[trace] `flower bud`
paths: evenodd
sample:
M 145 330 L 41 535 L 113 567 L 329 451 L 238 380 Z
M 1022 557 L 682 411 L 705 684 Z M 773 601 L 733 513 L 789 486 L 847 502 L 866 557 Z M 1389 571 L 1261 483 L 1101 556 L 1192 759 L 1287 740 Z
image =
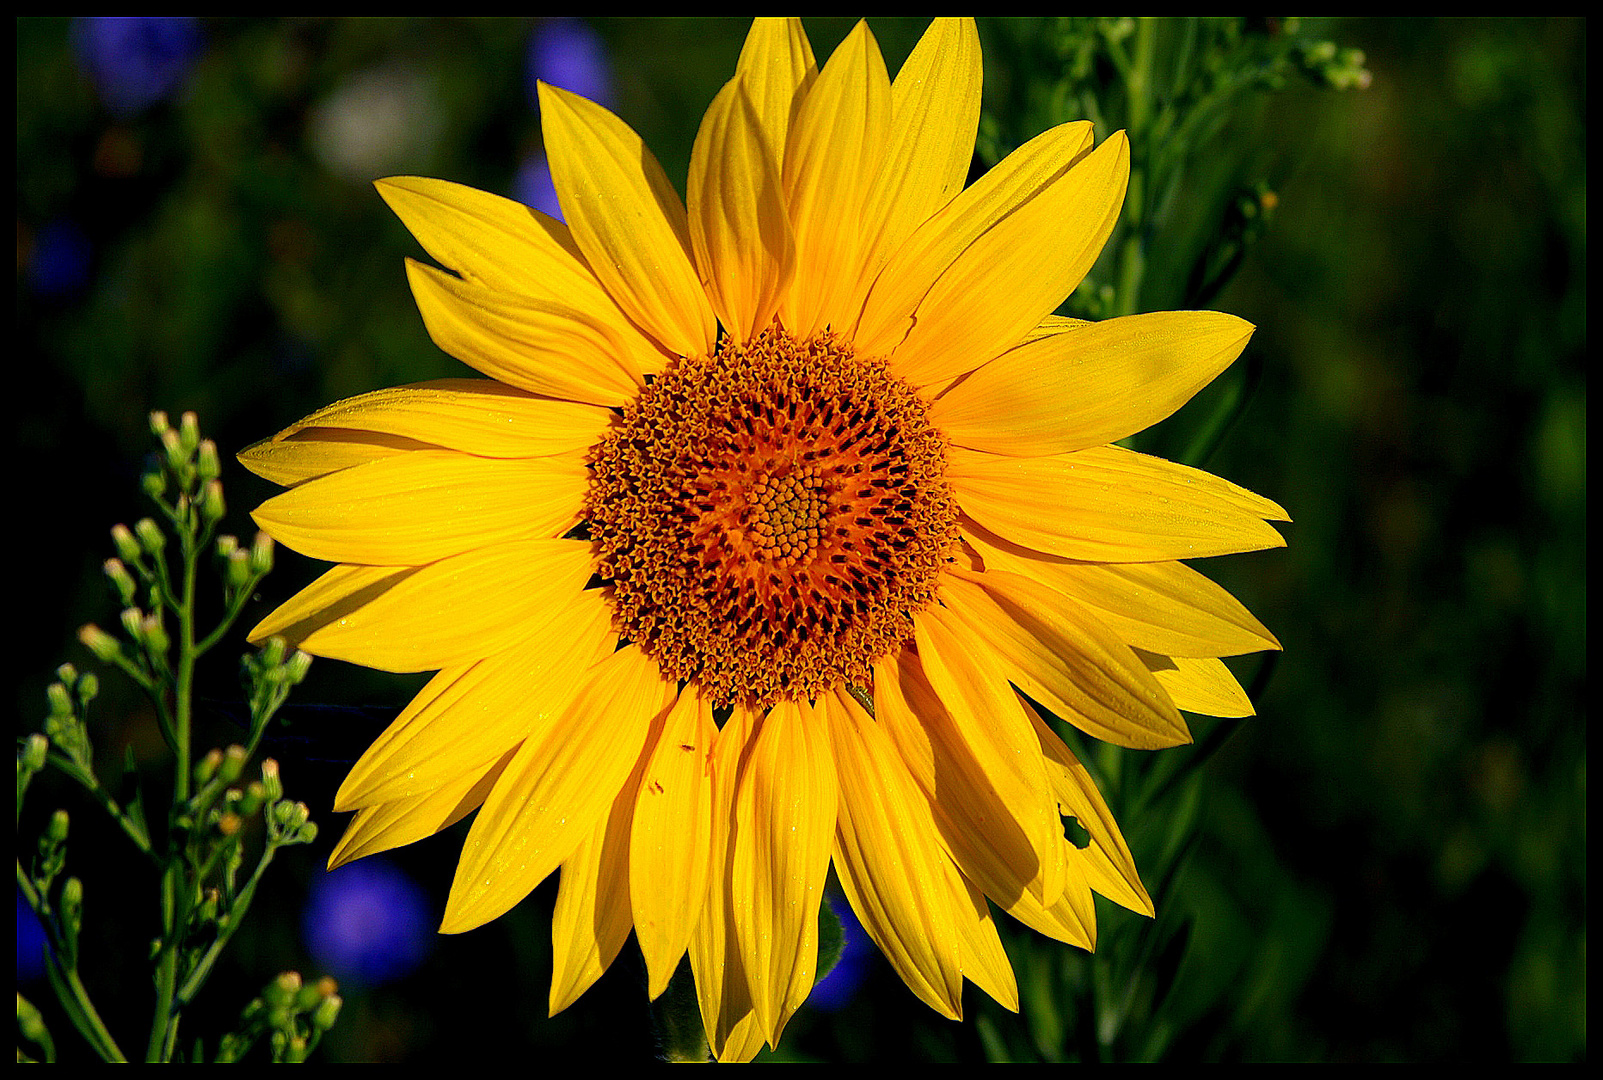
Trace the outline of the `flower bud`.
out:
M 259 654 L 260 661 L 264 669 L 269 670 L 276 669 L 284 663 L 287 645 L 283 638 L 276 636 L 272 636 L 264 643 Z
M 149 414 L 150 427 L 153 435 L 160 438 L 170 429 L 169 419 L 165 411 L 156 410 Z
M 36 733 L 31 735 L 25 740 L 19 759 L 19 766 L 29 774 L 37 773 L 45 766 L 48 757 L 49 741 L 45 736 Z
M 291 803 L 287 802 L 281 802 L 274 806 L 273 814 L 276 822 L 284 833 L 296 833 L 309 821 L 309 809 L 304 802 Z
M 218 478 L 221 474 L 221 467 L 215 443 L 210 438 L 199 442 L 197 462 L 197 471 L 201 481 L 208 481 Z
M 259 532 L 254 539 L 250 556 L 250 567 L 253 573 L 263 575 L 271 571 L 273 564 L 273 542 L 267 534 Z
M 331 1029 L 337 1020 L 342 1004 L 342 998 L 337 994 L 326 995 L 313 1012 L 310 1019 L 313 1029 L 320 1032 L 325 1032 Z
M 69 828 L 69 817 L 65 810 L 58 809 L 53 814 L 45 830 L 44 839 L 53 845 L 59 845 L 67 839 Z
M 302 987 L 302 979 L 298 972 L 292 971 L 286 971 L 277 976 L 264 992 L 264 996 L 271 1005 L 279 1005 L 291 1003 Z
M 215 479 L 206 480 L 201 493 L 200 504 L 200 511 L 204 519 L 209 522 L 216 522 L 224 516 L 225 510 L 221 482 Z
M 178 432 L 170 428 L 160 434 L 160 439 L 167 463 L 175 471 L 181 469 L 186 463 L 186 455 Z
M 112 539 L 120 557 L 127 562 L 138 562 L 142 557 L 143 553 L 131 530 L 125 524 L 116 524 L 111 531 Z
M 205 784 L 215 776 L 222 761 L 222 752 L 214 747 L 194 766 L 194 776 L 197 786 Z
M 248 754 L 244 747 L 235 744 L 230 746 L 223 752 L 220 776 L 225 784 L 231 784 L 239 778 L 248 759 Z
M 225 579 L 227 586 L 231 589 L 239 589 L 245 586 L 251 575 L 250 558 L 246 552 L 236 550 L 228 557 L 226 566 Z
M 238 812 L 245 817 L 256 813 L 267 799 L 268 792 L 265 784 L 260 781 L 251 781 L 246 787 L 238 802 Z
M 113 586 L 122 604 L 126 606 L 133 602 L 137 587 L 121 559 L 112 558 L 105 561 L 103 571 Z
M 154 655 L 166 654 L 171 644 L 170 639 L 162 623 L 160 613 L 156 612 L 145 617 L 140 624 L 140 634 L 146 644 L 147 649 Z
M 17 1019 L 19 1031 L 29 1042 L 44 1046 L 49 1036 L 48 1029 L 39 1010 L 19 992 L 17 998 Z
M 200 445 L 201 439 L 199 431 L 197 414 L 192 411 L 186 411 L 181 415 L 178 436 L 180 445 L 186 456 L 194 454 Z
M 270 801 L 276 801 L 282 798 L 283 792 L 283 787 L 279 772 L 278 762 L 271 758 L 267 758 L 262 762 L 261 771 L 265 797 Z
M 165 548 L 166 539 L 153 519 L 146 517 L 137 522 L 134 527 L 134 532 L 145 551 L 153 555 L 158 554 Z
M 284 664 L 284 678 L 292 685 L 296 685 L 303 681 L 308 672 L 312 662 L 312 657 L 304 651 L 296 650 Z

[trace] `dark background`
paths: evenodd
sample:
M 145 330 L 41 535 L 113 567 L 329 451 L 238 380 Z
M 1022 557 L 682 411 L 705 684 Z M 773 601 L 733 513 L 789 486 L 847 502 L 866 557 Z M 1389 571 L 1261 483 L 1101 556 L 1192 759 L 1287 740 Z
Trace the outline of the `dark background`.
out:
M 1286 646 L 1250 720 L 1209 765 L 1198 843 L 1160 917 L 1189 917 L 1193 937 L 1158 1016 L 1171 1058 L 1305 1060 L 1574 1060 L 1586 1057 L 1585 666 L 1586 33 L 1584 20 L 1387 20 L 1334 22 L 1323 33 L 1366 52 L 1372 85 L 1342 94 L 1298 84 L 1257 100 L 1224 135 L 1234 154 L 1278 195 L 1273 223 L 1214 306 L 1250 319 L 1262 375 L 1248 408 L 1207 467 L 1287 506 L 1289 547 L 1203 567 L 1244 599 Z M 273 490 L 232 463 L 230 454 L 337 397 L 465 371 L 429 343 L 406 288 L 401 258 L 421 253 L 367 182 L 389 173 L 429 174 L 512 195 L 540 143 L 529 75 L 537 35 L 585 30 L 531 20 L 216 20 L 155 29 L 132 39 L 85 21 L 18 20 L 17 331 L 10 458 L 16 467 L 11 654 L 19 733 L 38 729 L 51 670 L 64 659 L 91 664 L 73 634 L 84 621 L 115 624 L 116 604 L 99 574 L 111 524 L 145 515 L 138 493 L 150 409 L 193 410 L 223 451 L 232 528 L 249 537 L 247 511 Z M 600 986 L 556 1020 L 545 1020 L 551 883 L 509 917 L 461 938 L 426 937 L 428 956 L 398 978 L 342 975 L 347 1011 L 324 1048 L 331 1059 L 472 1060 L 501 1053 L 642 1057 L 650 1050 L 631 945 Z M 311 713 L 280 747 L 287 787 L 324 827 L 317 844 L 284 852 L 243 938 L 186 1034 L 215 1033 L 280 968 L 318 974 L 337 966 L 306 943 L 301 919 L 342 823 L 327 807 L 344 768 L 376 730 L 364 717 Z M 596 21 L 610 100 L 681 184 L 701 111 L 732 70 L 746 26 L 741 21 Z M 87 808 L 46 787 L 33 808 L 75 807 L 69 869 L 86 878 L 89 922 L 125 920 L 85 961 L 91 986 L 126 1049 L 148 1017 L 144 944 L 155 925 L 155 877 L 100 844 Z M 787 1035 L 787 1051 L 831 1059 L 978 1057 L 981 1024 L 940 1021 L 873 958 L 848 1011 L 803 1010 Z M 399 707 L 416 684 L 321 661 L 294 701 Z M 132 743 L 154 767 L 162 748 L 138 700 L 108 674 L 94 732 L 106 754 Z M 420 892 L 425 924 L 438 920 L 461 829 L 389 860 Z M 315 573 L 313 563 L 283 553 L 250 623 Z M 894 73 L 924 23 L 876 19 L 872 24 Z M 852 24 L 808 21 L 821 60 Z M 202 691 L 221 699 L 237 693 L 226 655 Z M 1163 823 L 1122 821 L 1139 858 Z M 971 1011 L 992 1026 L 1019 1023 L 970 994 Z M 239 737 L 219 718 L 200 745 Z M 21 972 L 19 988 L 41 1003 L 49 990 Z M 1133 917 L 1103 905 L 1105 935 Z M 994 26 L 982 22 L 991 90 Z

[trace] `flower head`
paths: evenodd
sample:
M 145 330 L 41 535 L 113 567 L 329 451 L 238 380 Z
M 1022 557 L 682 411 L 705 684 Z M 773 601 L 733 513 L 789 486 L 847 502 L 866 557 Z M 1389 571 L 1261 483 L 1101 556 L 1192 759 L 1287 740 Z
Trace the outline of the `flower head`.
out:
M 1091 779 L 1038 709 L 1121 746 L 1155 748 L 1189 740 L 1180 710 L 1242 716 L 1252 710 L 1218 657 L 1279 646 L 1243 607 L 1180 560 L 1278 545 L 1279 506 L 1212 476 L 1112 445 L 1170 414 L 1240 354 L 1252 327 L 1226 314 L 1181 311 L 1085 323 L 1051 314 L 1090 268 L 1116 220 L 1129 170 L 1126 140 L 1074 122 L 1043 133 L 964 189 L 979 114 L 980 52 L 971 21 L 937 20 L 892 82 L 869 29 L 861 23 L 820 70 L 798 21 L 759 20 L 697 134 L 684 204 L 636 134 L 600 105 L 546 85 L 540 91 L 546 145 L 566 224 L 495 196 L 432 179 L 389 179 L 379 190 L 444 270 L 410 261 L 411 283 L 433 340 L 484 375 L 382 391 L 330 405 L 241 455 L 253 470 L 291 487 L 255 513 L 275 540 L 337 565 L 255 628 L 314 653 L 394 671 L 440 670 L 345 780 L 335 808 L 358 812 L 332 863 L 419 840 L 475 812 L 441 929 L 463 932 L 503 914 L 559 867 L 551 1010 L 566 1007 L 602 973 L 634 930 L 656 995 L 688 951 L 712 1048 L 722 1058 L 747 1058 L 780 1033 L 815 981 L 817 909 L 831 864 L 863 926 L 917 996 L 956 1018 L 965 978 L 1012 1009 L 1018 994 L 989 905 L 1062 942 L 1094 947 L 1093 890 L 1135 911 L 1153 911 L 1125 842 Z M 1083 847 L 1065 838 L 1064 815 L 1080 822 Z

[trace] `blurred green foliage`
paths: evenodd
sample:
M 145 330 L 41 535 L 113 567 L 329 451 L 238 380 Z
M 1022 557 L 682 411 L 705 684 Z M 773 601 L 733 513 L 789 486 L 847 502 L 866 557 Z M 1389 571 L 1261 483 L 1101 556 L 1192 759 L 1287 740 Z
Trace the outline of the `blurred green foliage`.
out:
M 1196 285 L 1178 277 L 1231 204 L 1215 201 L 1220 176 L 1272 200 L 1274 216 L 1211 305 L 1258 325 L 1246 359 L 1154 435 L 1151 450 L 1180 457 L 1220 399 L 1262 373 L 1209 468 L 1288 507 L 1290 547 L 1203 567 L 1245 600 L 1286 645 L 1258 707 L 1213 760 L 1193 813 L 1200 837 L 1177 877 L 1137 991 L 1159 1020 L 1122 1047 L 1177 1059 L 1576 1060 L 1585 1058 L 1585 22 L 1580 20 L 1349 20 L 1320 33 L 1365 52 L 1373 85 L 1340 95 L 1298 83 L 1247 99 L 1211 132 L 1200 174 L 1180 176 L 1157 222 L 1141 309 L 1175 305 Z M 17 215 L 19 364 L 11 459 L 24 464 L 13 526 L 33 631 L 12 647 L 21 728 L 35 727 L 50 670 L 77 652 L 75 629 L 108 611 L 99 569 L 109 524 L 133 518 L 147 412 L 195 410 L 223 449 L 238 449 L 339 396 L 463 372 L 429 343 L 406 289 L 401 259 L 422 254 L 367 183 L 391 172 L 433 175 L 509 194 L 540 130 L 524 71 L 535 20 L 206 20 L 183 83 L 141 109 L 114 108 L 85 70 L 69 19 L 18 20 Z M 586 999 L 548 1022 L 550 884 L 511 916 L 473 934 L 441 940 L 423 969 L 400 983 L 353 993 L 323 1051 L 335 1059 L 457 1060 L 473 1052 L 645 1056 L 645 1007 L 628 952 Z M 697 122 L 740 51 L 743 20 L 597 21 L 613 62 L 614 104 L 681 183 Z M 982 1059 L 1023 1022 L 971 996 L 972 1022 L 954 1026 L 927 1012 L 881 962 L 846 1013 L 803 1010 L 786 1036 L 793 1053 L 832 1059 Z M 1035 24 L 982 22 L 992 140 L 1033 135 L 1025 87 L 1062 76 L 1031 44 Z M 305 966 L 297 925 L 304 890 L 339 831 L 332 828 L 262 904 L 238 974 Z M 413 686 L 331 662 L 314 667 L 307 700 L 400 706 Z M 297 767 L 298 793 L 322 816 L 349 757 L 372 730 L 319 733 L 345 747 Z M 154 752 L 151 718 L 106 686 L 107 753 Z M 459 843 L 448 836 L 397 854 L 442 904 Z M 872 21 L 893 72 L 923 29 L 922 19 Z M 1162 854 L 1173 820 L 1123 820 L 1139 860 Z M 1054 1003 L 1076 992 L 1047 980 L 1044 1005 L 1071 1047 L 1098 1034 Z M 228 475 L 233 530 L 271 488 L 238 470 Z M 1022 980 L 1062 949 L 1020 932 L 1008 938 Z M 259 611 L 311 578 L 314 564 L 285 555 Z M 1103 904 L 1104 950 L 1145 922 Z M 808 20 L 816 52 L 826 56 L 852 22 Z M 136 987 L 142 955 L 102 969 Z M 1237 667 L 1250 686 L 1260 660 Z

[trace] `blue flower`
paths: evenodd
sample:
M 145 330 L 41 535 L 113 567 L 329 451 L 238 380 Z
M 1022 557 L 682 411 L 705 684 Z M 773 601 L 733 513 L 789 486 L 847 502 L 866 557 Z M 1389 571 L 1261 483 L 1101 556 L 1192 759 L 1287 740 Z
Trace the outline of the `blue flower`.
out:
M 198 24 L 192 17 L 100 17 L 82 17 L 74 21 L 73 36 L 81 65 L 92 80 L 103 101 L 112 112 L 124 116 L 135 114 L 174 91 L 185 80 L 203 44 Z
M 580 19 L 562 18 L 543 22 L 530 37 L 526 59 L 527 87 L 531 102 L 538 101 L 537 84 L 543 82 L 569 91 L 610 108 L 613 102 L 612 73 L 604 43 L 588 23 Z M 563 218 L 544 153 L 535 150 L 524 157 L 514 182 L 512 198 L 559 219 Z
M 306 945 L 320 965 L 341 980 L 364 985 L 378 985 L 406 975 L 424 959 L 433 941 L 433 921 L 423 890 L 393 864 L 372 858 L 338 869 L 321 878 L 313 890 L 303 916 L 303 934 Z
M 839 920 L 843 941 L 842 951 L 838 961 L 826 977 L 814 986 L 806 1001 L 809 1006 L 826 1011 L 834 1011 L 845 1007 L 854 999 L 875 955 L 867 935 L 849 904 L 832 896 L 826 901 Z
M 599 104 L 610 106 L 612 102 L 612 71 L 604 43 L 588 23 L 580 19 L 562 18 L 541 23 L 530 38 L 526 60 L 527 87 L 531 102 L 537 102 L 536 82 L 542 81 L 580 95 Z

